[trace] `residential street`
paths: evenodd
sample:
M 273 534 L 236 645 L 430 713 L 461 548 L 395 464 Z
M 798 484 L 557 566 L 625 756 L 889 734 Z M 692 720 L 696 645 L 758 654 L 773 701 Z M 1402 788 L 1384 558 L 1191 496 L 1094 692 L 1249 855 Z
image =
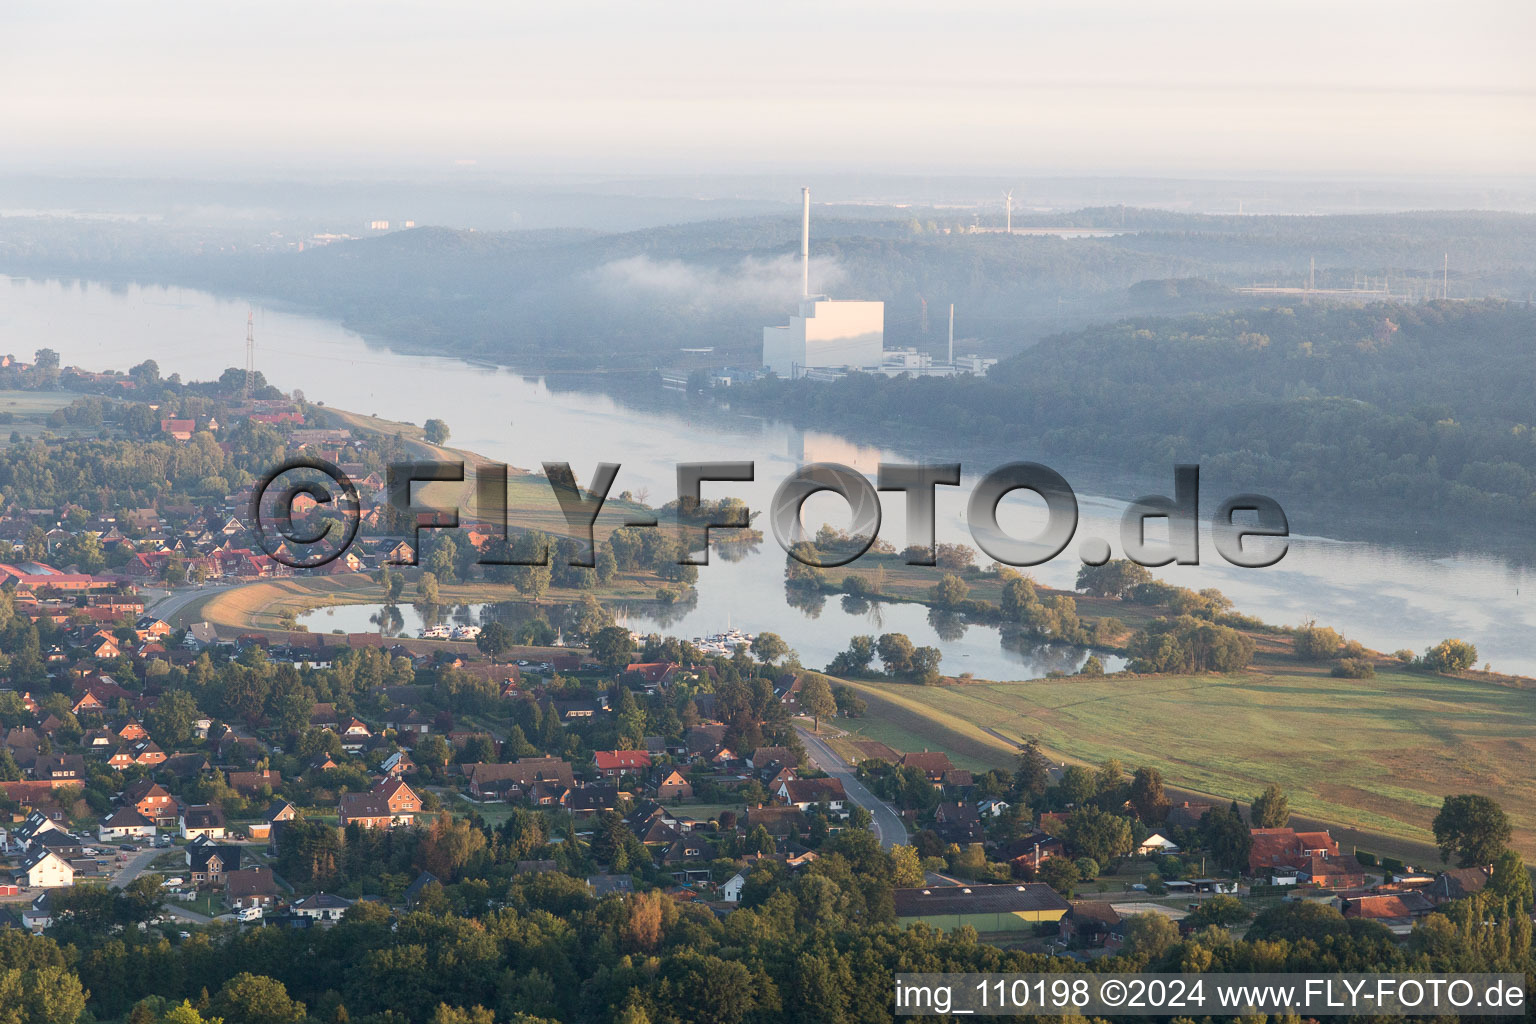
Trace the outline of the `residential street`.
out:
M 120 888 L 125 887 L 146 871 L 151 863 L 161 854 L 167 851 L 150 847 L 131 858 L 126 866 L 114 875 L 109 884 Z M 167 902 L 164 908 L 164 913 L 179 920 L 199 924 L 211 923 L 212 918 L 196 912 L 182 909 Z
M 811 763 L 841 781 L 849 798 L 870 811 L 873 817 L 871 827 L 885 849 L 908 843 L 908 833 L 899 815 L 890 805 L 874 796 L 854 774 L 850 766 L 817 735 L 797 722 L 795 727 L 806 749 Z

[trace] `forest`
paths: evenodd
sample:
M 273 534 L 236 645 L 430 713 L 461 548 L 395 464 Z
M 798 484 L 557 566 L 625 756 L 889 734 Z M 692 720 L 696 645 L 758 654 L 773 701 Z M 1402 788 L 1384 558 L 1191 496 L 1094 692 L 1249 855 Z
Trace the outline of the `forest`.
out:
M 1170 477 L 1174 463 L 1200 464 L 1203 490 L 1222 486 L 1268 494 L 1293 514 L 1293 530 L 1343 530 L 1359 519 L 1395 516 L 1419 523 L 1528 525 L 1536 521 L 1536 438 L 1526 389 L 1489 383 L 1531 380 L 1536 372 L 1536 312 L 1524 303 L 1488 301 L 1354 307 L 1303 305 L 1169 317 L 1134 317 L 1050 339 L 1002 362 L 983 378 L 883 378 L 859 374 L 822 386 L 768 378 L 731 390 L 732 408 L 768 412 L 869 437 L 916 429 L 943 446 L 1114 464 L 1122 474 Z M 1343 513 L 1327 524 L 1314 517 L 1321 510 Z

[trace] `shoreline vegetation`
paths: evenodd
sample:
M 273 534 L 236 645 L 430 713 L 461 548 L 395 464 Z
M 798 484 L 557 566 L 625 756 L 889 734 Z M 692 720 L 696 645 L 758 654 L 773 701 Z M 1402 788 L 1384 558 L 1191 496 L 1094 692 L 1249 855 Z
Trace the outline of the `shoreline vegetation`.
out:
M 1536 852 L 1536 813 L 1526 814 L 1520 794 L 1536 787 L 1536 780 L 1504 761 L 1536 742 L 1536 679 L 1475 669 L 1475 651 L 1432 645 L 1422 654 L 1373 652 L 1321 625 L 1277 626 L 1240 614 L 1216 591 L 1194 592 L 1160 583 L 1138 567 L 1120 561 L 1085 573 L 1078 592 L 1054 591 L 1006 567 L 973 565 L 969 551 L 945 545 L 936 567 L 907 566 L 902 552 L 877 549 L 848 566 L 818 571 L 786 557 L 786 588 L 802 600 L 895 601 L 922 604 L 938 615 L 1014 628 L 1028 642 L 1075 645 L 1131 658 L 1129 669 L 1001 682 L 932 672 L 928 681 L 871 667 L 883 655 L 873 637 L 867 659 L 825 666 L 834 685 L 847 686 L 868 703 L 861 717 L 837 719 L 850 732 L 906 749 L 944 748 L 961 763 L 994 768 L 1010 763 L 1021 742 L 1032 738 L 1061 763 L 1092 763 L 1107 755 L 1157 766 L 1189 798 L 1239 799 L 1279 776 L 1299 813 L 1377 850 L 1421 859 L 1431 847 L 1428 825 L 1444 794 L 1487 792 L 1513 811 L 1517 847 Z M 288 615 L 331 605 L 383 602 L 385 595 L 374 575 L 262 581 L 211 595 L 182 611 L 230 628 L 280 629 Z M 1185 656 L 1165 649 L 1182 641 L 1169 622 L 1182 622 L 1188 638 L 1223 629 L 1241 637 L 1239 660 L 1229 671 L 1190 670 Z M 590 595 L 607 604 L 655 598 L 667 581 L 634 571 L 592 590 L 553 587 L 537 599 L 547 610 Z M 440 600 L 445 604 L 535 602 L 500 583 L 469 581 L 441 585 Z M 826 529 L 816 541 L 829 550 L 849 541 Z M 1146 671 L 1159 649 L 1174 669 Z

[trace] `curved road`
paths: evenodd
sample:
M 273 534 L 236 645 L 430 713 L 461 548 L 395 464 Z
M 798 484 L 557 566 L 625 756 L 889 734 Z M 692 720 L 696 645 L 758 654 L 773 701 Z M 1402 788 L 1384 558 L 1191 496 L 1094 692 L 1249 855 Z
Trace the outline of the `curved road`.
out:
M 871 828 L 885 849 L 907 844 L 908 834 L 905 825 L 895 810 L 887 803 L 874 796 L 854 774 L 850 766 L 817 735 L 796 722 L 795 727 L 806 749 L 812 764 L 841 781 L 849 798 L 871 812 L 872 816 Z

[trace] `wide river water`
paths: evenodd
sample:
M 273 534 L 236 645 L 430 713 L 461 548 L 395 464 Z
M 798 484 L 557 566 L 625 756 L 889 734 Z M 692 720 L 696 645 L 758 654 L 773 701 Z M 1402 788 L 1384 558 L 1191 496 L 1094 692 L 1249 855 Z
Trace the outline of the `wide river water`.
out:
M 657 506 L 675 495 L 675 465 L 684 461 L 753 460 L 755 483 L 706 485 L 705 497 L 736 495 L 763 511 L 780 481 L 802 463 L 835 460 L 871 473 L 879 460 L 931 459 L 966 463 L 962 487 L 939 489 L 939 541 L 968 542 L 963 506 L 976 478 L 1003 461 L 1039 457 L 1029 451 L 987 458 L 897 445 L 883 451 L 772 420 L 746 417 L 677 397 L 672 408 L 637 410 L 598 393 L 550 390 L 543 380 L 450 358 L 393 352 L 329 321 L 256 306 L 256 364 L 272 384 L 339 408 L 419 423 L 436 416 L 450 424 L 453 444 L 526 469 L 545 461 L 569 462 L 584 482 L 601 460 L 622 464 L 613 492 L 630 489 Z M 1536 674 L 1536 584 L 1529 569 L 1496 556 L 1297 536 L 1278 566 L 1255 570 L 1230 567 L 1203 537 L 1201 566 L 1156 569 L 1159 576 L 1186 586 L 1222 589 L 1244 612 L 1283 624 L 1315 619 L 1380 650 L 1421 649 L 1445 636 L 1465 637 L 1498 670 Z M 247 304 L 188 289 L 0 278 L 0 350 L 27 359 L 41 346 L 58 350 L 64 364 L 93 370 L 124 369 L 152 357 L 166 375 L 212 380 L 230 366 L 243 366 Z M 943 650 L 943 671 L 996 679 L 1022 679 L 1076 666 L 1079 652 L 1010 650 L 991 627 L 936 628 L 925 609 L 910 605 L 849 606 L 832 596 L 814 613 L 786 602 L 782 557 L 763 516 L 764 542 L 756 553 L 731 563 L 715 555 L 700 571 L 697 602 L 657 617 L 631 610 L 629 625 L 689 637 L 735 628 L 781 633 L 808 666 L 821 666 L 854 635 L 898 631 Z M 1058 558 L 1031 571 L 1046 585 L 1070 586 L 1078 568 L 1078 543 L 1089 536 L 1110 539 L 1119 553 L 1118 522 L 1124 501 L 1078 493 L 1081 516 L 1076 538 Z M 1037 533 L 1044 514 L 1025 497 L 1010 496 L 1001 505 L 1001 524 L 1023 537 Z M 370 608 L 338 608 L 311 615 L 311 629 L 369 629 Z M 902 546 L 906 520 L 900 494 L 887 494 L 881 536 Z M 818 496 L 806 504 L 806 523 L 848 525 L 840 501 Z M 1213 508 L 1221 497 L 1202 495 L 1202 508 Z

